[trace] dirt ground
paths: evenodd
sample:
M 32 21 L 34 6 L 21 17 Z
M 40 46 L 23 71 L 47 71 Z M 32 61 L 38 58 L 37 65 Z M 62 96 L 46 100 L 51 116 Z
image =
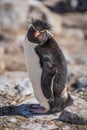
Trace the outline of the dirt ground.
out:
M 15 110 L 13 106 L 9 108 L 9 106 L 13 105 L 17 106 L 27 102 L 30 103 L 31 96 L 25 92 L 20 94 L 16 92 L 12 93 L 13 92 L 12 85 L 14 81 L 14 86 L 21 82 L 24 78 L 28 78 L 27 72 L 25 64 L 23 46 L 24 42 L 23 40 L 25 36 L 27 28 L 23 28 L 12 30 L 3 30 L 0 34 L 0 63 L 1 61 L 0 68 L 0 130 L 51 130 L 49 129 L 58 130 L 87 130 L 87 125 L 81 125 L 73 124 L 56 120 L 51 120 L 51 117 L 48 115 L 40 118 L 40 117 L 33 116 L 29 117 L 26 117 L 22 115 Z M 71 94 L 82 99 L 87 103 L 87 12 L 83 13 L 67 13 L 62 15 L 61 17 L 63 22 L 62 27 L 62 31 L 60 34 L 54 33 L 54 37 L 63 51 L 67 61 L 68 71 L 68 83 L 67 81 L 68 90 Z M 3 90 L 2 89 L 2 87 L 4 83 L 6 83 L 8 87 L 6 88 L 10 89 L 9 85 L 10 85 L 12 90 L 9 91 L 14 95 L 10 96 L 5 94 L 6 90 L 8 94 L 8 91 L 3 88 Z M 4 93 L 2 95 L 2 90 Z M 11 80 L 12 84 L 10 82 Z M 45 119 L 48 118 L 48 120 Z M 56 118 L 56 113 L 55 116 Z

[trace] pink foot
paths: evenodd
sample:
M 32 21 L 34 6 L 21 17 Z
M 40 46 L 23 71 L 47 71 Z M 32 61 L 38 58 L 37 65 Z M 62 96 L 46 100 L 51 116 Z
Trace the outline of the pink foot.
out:
M 37 114 L 45 114 L 50 110 L 43 108 L 45 109 L 32 109 L 32 113 Z
M 31 107 L 31 109 L 36 109 L 40 108 L 40 104 L 33 104 Z
M 36 115 L 36 113 L 40 114 L 44 114 L 48 112 L 48 110 L 41 106 L 39 105 L 41 104 L 34 104 L 31 106 L 31 110 L 33 114 L 34 112 Z

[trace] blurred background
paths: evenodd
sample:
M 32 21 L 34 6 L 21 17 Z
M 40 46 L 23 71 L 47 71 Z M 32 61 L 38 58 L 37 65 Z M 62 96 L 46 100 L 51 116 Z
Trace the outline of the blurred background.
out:
M 27 118 L 29 114 L 28 106 L 22 104 L 28 104 L 34 102 L 35 104 L 35 99 L 33 95 L 32 88 L 31 84 L 28 77 L 26 68 L 25 63 L 23 46 L 26 33 L 29 27 L 29 23 L 31 18 L 37 18 L 49 23 L 52 24 L 54 37 L 57 42 L 63 51 L 67 61 L 68 71 L 68 81 L 67 83 L 70 94 L 85 100 L 81 100 L 82 106 L 82 114 L 87 120 L 87 107 L 85 107 L 87 102 L 87 0 L 0 0 L 0 117 L 1 115 L 0 122 L 0 130 L 5 130 L 5 128 L 11 130 L 13 126 L 15 130 L 18 127 L 22 128 L 31 128 L 36 130 L 37 126 L 36 121 L 39 126 L 38 128 L 42 128 L 41 124 L 45 126 L 43 121 L 42 116 L 40 122 L 38 118 L 35 121 L 35 117 L 30 120 L 23 118 L 26 116 Z M 72 127 L 74 128 L 71 130 L 82 130 L 82 129 L 87 130 L 87 125 L 85 129 L 80 126 L 79 127 L 71 125 L 63 124 L 62 122 L 61 127 L 68 130 Z M 78 110 L 77 113 L 80 114 L 81 106 L 77 105 L 78 106 L 70 110 L 70 111 L 74 113 L 74 110 Z M 46 130 L 53 125 L 46 122 Z M 71 115 L 71 120 L 74 124 L 74 118 L 72 121 L 72 113 Z M 76 117 L 75 114 L 74 114 L 73 118 Z M 15 115 L 22 115 L 20 117 Z M 19 108 L 15 107 L 19 105 Z M 14 115 L 13 117 L 8 115 Z M 77 121 L 77 125 L 80 121 Z M 59 125 L 60 127 L 60 123 L 58 121 Z M 66 117 L 66 113 L 64 117 Z M 65 121 L 67 122 L 67 118 Z M 11 106 L 14 105 L 14 107 Z M 77 97 L 76 100 L 77 102 Z M 83 118 L 82 119 L 83 122 Z
M 87 11 L 87 0 L 37 0 L 19 0 L 21 1 L 15 0 L 0 0 L 0 74 L 2 74 L 6 71 L 26 71 L 25 63 L 24 62 L 24 54 L 23 50 L 24 38 L 28 29 L 29 23 L 31 17 L 38 18 L 45 21 L 49 23 L 53 26 L 53 30 L 54 36 L 58 43 L 61 47 L 62 48 L 64 53 L 67 60 L 68 65 L 70 66 L 72 71 L 74 71 L 74 67 L 76 66 L 81 67 L 81 65 L 85 67 L 87 64 Z

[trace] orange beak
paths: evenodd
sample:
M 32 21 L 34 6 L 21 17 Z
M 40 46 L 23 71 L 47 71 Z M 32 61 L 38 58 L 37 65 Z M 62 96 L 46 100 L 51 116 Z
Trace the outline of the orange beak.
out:
M 37 30 L 37 32 L 36 30 L 34 34 L 35 36 L 36 39 L 40 34 L 40 31 Z

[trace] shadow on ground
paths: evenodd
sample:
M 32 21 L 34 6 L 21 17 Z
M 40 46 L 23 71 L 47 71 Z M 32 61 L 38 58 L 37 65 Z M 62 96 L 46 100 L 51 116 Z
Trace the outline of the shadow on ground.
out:
M 43 114 L 40 114 L 36 115 L 38 114 L 33 114 L 31 111 L 31 105 L 33 104 L 24 104 L 17 106 L 13 105 L 0 107 L 0 116 L 16 116 L 17 115 L 22 116 L 28 118 L 28 117 L 39 116 L 43 116 Z M 87 122 L 83 119 L 79 117 L 77 117 L 79 116 L 73 113 L 71 113 L 65 110 L 63 110 L 58 116 L 55 120 L 55 115 L 53 120 L 65 122 L 73 124 L 83 125 L 87 124 Z M 47 115 L 47 116 L 55 113 L 49 113 L 45 115 Z M 58 113 L 57 111 L 56 113 Z
M 58 112 L 58 113 L 61 111 L 50 112 L 46 114 L 36 114 L 32 113 L 32 108 L 31 108 L 33 104 L 22 104 L 18 106 L 13 105 L 0 107 L 0 116 L 12 116 L 17 115 L 25 117 L 37 116 L 46 115 L 54 114 Z
M 11 116 L 18 115 L 26 117 L 29 117 L 37 114 L 32 114 L 31 109 L 31 105 L 33 104 L 22 104 L 18 106 L 13 105 L 0 107 L 0 116 Z

